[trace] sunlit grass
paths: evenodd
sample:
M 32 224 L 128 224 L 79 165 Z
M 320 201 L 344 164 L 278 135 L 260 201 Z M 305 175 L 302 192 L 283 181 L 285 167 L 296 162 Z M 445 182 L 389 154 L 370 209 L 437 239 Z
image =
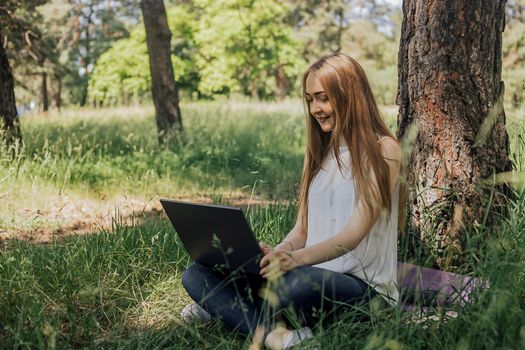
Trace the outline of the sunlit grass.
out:
M 243 188 L 248 192 L 255 182 L 259 183 L 257 193 L 276 194 L 284 198 L 290 193 L 289 184 L 296 182 L 301 166 L 303 147 L 303 120 L 300 103 L 287 103 L 271 105 L 224 102 L 183 104 L 184 144 L 170 149 L 161 149 L 157 144 L 155 121 L 151 107 L 120 108 L 96 110 L 67 110 L 59 114 L 26 116 L 22 119 L 25 147 L 21 156 L 23 160 L 19 175 L 40 176 L 61 189 L 73 189 L 85 192 L 96 192 L 125 193 L 149 197 L 170 188 L 170 193 L 193 193 L 197 191 L 224 191 Z
M 205 197 L 218 199 L 230 196 L 264 198 L 268 200 L 287 200 L 295 197 L 304 153 L 302 107 L 298 101 L 271 104 L 238 102 L 189 103 L 182 108 L 185 131 L 183 144 L 169 148 L 158 147 L 153 108 L 147 107 L 114 108 L 95 110 L 70 109 L 57 113 L 25 115 L 21 118 L 25 147 L 17 149 L 14 162 L 6 151 L 0 159 L 0 197 L 1 228 L 33 227 L 35 223 L 19 213 L 29 210 L 33 213 L 66 196 L 72 199 L 101 200 L 123 195 L 148 201 L 160 197 Z
M 270 200 L 296 200 L 305 145 L 303 107 L 299 99 L 275 103 L 264 103 L 225 101 L 186 104 L 182 106 L 184 129 L 184 143 L 170 148 L 158 147 L 153 107 L 147 106 L 111 108 L 97 110 L 73 108 L 46 114 L 24 115 L 21 119 L 25 147 L 17 149 L 14 162 L 6 151 L 0 159 L 0 214 L 0 228 L 33 227 L 35 223 L 19 213 L 27 210 L 34 213 L 52 203 L 59 202 L 66 196 L 72 200 L 83 198 L 96 201 L 122 195 L 147 201 L 160 197 L 195 197 L 222 198 L 234 196 L 249 198 L 253 196 Z M 385 114 L 391 127 L 395 127 L 395 107 L 385 107 Z
M 507 130 L 509 134 L 510 148 L 510 157 L 513 163 L 514 169 L 516 171 L 525 171 L 525 105 L 523 105 L 519 108 L 515 109 L 506 109 L 507 121 Z

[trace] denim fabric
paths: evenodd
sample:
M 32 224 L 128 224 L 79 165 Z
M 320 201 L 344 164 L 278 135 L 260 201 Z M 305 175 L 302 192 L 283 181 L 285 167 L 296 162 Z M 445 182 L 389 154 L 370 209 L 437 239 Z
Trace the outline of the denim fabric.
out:
M 373 293 L 368 284 L 357 277 L 311 266 L 300 266 L 288 272 L 274 282 L 268 282 L 258 275 L 242 274 L 228 274 L 222 273 L 198 263 L 194 263 L 183 273 L 182 284 L 191 298 L 210 313 L 213 317 L 221 319 L 227 326 L 238 331 L 244 335 L 254 332 L 258 324 L 264 324 L 268 330 L 275 321 L 275 316 L 285 311 L 288 316 L 297 316 L 301 323 L 311 327 L 322 318 L 328 320 L 351 305 L 363 304 L 368 302 Z M 260 289 L 264 287 L 270 291 L 265 299 L 261 297 Z

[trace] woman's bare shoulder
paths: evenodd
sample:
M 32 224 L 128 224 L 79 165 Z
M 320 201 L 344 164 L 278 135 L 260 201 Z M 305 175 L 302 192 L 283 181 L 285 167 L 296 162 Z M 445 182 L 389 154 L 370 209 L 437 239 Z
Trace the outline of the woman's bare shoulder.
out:
M 378 140 L 383 158 L 394 161 L 399 161 L 401 158 L 401 148 L 399 142 L 395 139 L 391 137 L 387 136 L 383 136 Z

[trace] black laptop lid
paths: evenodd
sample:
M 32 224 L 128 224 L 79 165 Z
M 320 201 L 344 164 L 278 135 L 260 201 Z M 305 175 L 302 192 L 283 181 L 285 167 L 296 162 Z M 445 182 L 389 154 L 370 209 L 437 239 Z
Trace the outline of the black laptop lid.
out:
M 213 205 L 209 205 L 161 199 L 160 201 L 170 220 L 191 258 L 195 261 L 208 266 L 220 265 L 231 271 L 241 269 L 247 272 L 259 274 L 260 270 L 258 263 L 262 254 L 260 247 L 241 209 L 232 207 Z

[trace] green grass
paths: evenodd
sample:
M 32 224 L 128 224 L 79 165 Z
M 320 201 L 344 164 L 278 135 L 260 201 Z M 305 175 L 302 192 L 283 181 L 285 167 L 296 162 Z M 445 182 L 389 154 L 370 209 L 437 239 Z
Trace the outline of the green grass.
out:
M 112 109 L 96 111 L 69 110 L 57 115 L 23 117 L 22 122 L 26 145 L 12 161 L 6 156 L 0 157 L 0 220 L 0 230 L 22 224 L 37 226 L 43 223 L 10 216 L 8 212 L 30 205 L 43 205 L 59 191 L 75 199 L 125 194 L 142 197 L 212 194 L 216 201 L 233 190 L 249 197 L 252 193 L 270 200 L 291 199 L 292 203 L 249 207 L 248 218 L 259 239 L 275 244 L 290 228 L 294 220 L 297 184 L 301 168 L 304 141 L 301 106 L 293 103 L 269 105 L 238 104 L 225 102 L 185 105 L 183 109 L 187 139 L 185 145 L 171 150 L 157 148 L 151 108 Z M 180 275 L 190 261 L 167 221 L 159 218 L 137 218 L 130 224 L 125 224 L 116 217 L 112 232 L 101 232 L 59 240 L 47 245 L 37 245 L 22 241 L 11 241 L 0 253 L 0 348 L 202 348 L 206 349 L 247 347 L 249 343 L 216 323 L 204 326 L 182 324 L 177 314 L 189 300 L 180 283 Z M 468 261 L 461 271 L 490 281 L 490 288 L 478 294 L 474 303 L 455 310 L 460 314 L 457 318 L 410 324 L 400 311 L 379 312 L 367 321 L 357 322 L 350 312 L 329 327 L 317 330 L 310 344 L 325 349 L 525 349 L 525 192 L 518 191 L 508 219 L 496 233 L 484 227 L 471 234 L 473 245 L 481 248 L 468 255 Z M 524 170 L 524 111 L 507 112 L 511 142 L 511 152 L 516 170 Z M 407 235 L 400 238 L 400 261 L 406 257 Z M 389 124 L 394 125 L 394 113 L 386 113 Z M 425 264 L 424 254 L 415 262 Z
M 255 194 L 268 198 L 288 199 L 296 197 L 305 146 L 303 111 L 299 101 L 271 104 L 238 103 L 226 101 L 182 105 L 185 143 L 171 149 L 160 148 L 157 144 L 156 129 L 152 108 L 145 107 L 92 110 L 68 110 L 60 114 L 23 116 L 22 123 L 25 147 L 19 151 L 14 162 L 7 158 L 2 159 L 0 191 L 4 191 L 19 180 L 30 185 L 35 182 L 44 181 L 62 191 L 73 191 L 85 194 L 110 195 L 124 193 L 148 198 L 157 194 L 194 194 L 198 192 L 221 193 L 236 191 L 251 193 L 255 185 Z M 395 111 L 388 107 L 386 111 L 390 126 L 395 127 Z
M 185 143 L 172 149 L 160 148 L 157 144 L 155 120 L 152 107 L 125 108 L 94 110 L 68 110 L 60 114 L 22 116 L 22 125 L 25 147 L 18 149 L 14 161 L 6 156 L 0 158 L 0 229 L 31 228 L 41 224 L 54 225 L 36 220 L 24 220 L 19 213 L 29 208 L 34 212 L 66 195 L 76 202 L 86 199 L 98 200 L 123 195 L 145 201 L 160 197 L 205 197 L 217 199 L 230 196 L 245 197 L 255 196 L 269 200 L 286 200 L 295 198 L 302 164 L 304 141 L 302 108 L 299 102 L 275 104 L 246 104 L 226 102 L 188 104 L 182 107 L 185 130 Z
M 91 191 L 148 195 L 166 191 L 192 193 L 199 191 L 223 191 L 250 188 L 258 181 L 257 192 L 272 195 L 276 193 L 285 197 L 290 193 L 289 184 L 297 181 L 303 152 L 303 124 L 300 104 L 276 105 L 270 114 L 271 105 L 248 106 L 225 102 L 217 103 L 183 105 L 182 109 L 185 131 L 184 144 L 173 149 L 162 149 L 157 146 L 156 129 L 152 108 L 114 109 L 94 111 L 89 114 L 74 110 L 60 115 L 53 115 L 45 118 L 40 115 L 25 117 L 22 123 L 26 146 L 21 172 L 51 180 L 56 187 Z
M 136 347 L 142 344 L 148 348 L 166 343 L 183 349 L 201 338 L 202 345 L 208 348 L 221 344 L 235 345 L 239 341 L 222 329 L 216 339 L 196 333 L 205 331 L 182 326 L 178 317 L 181 307 L 188 302 L 187 296 L 181 292 L 180 277 L 189 260 L 182 246 L 166 220 L 151 219 L 146 222 L 137 222 L 129 227 L 115 223 L 112 234 L 105 232 L 67 239 L 50 245 L 35 245 L 21 241 L 13 243 L 8 250 L 0 252 L 0 279 L 2 287 L 0 294 L 0 336 L 6 348 L 51 344 L 56 341 L 59 348 L 93 345 Z M 281 238 L 292 221 L 295 214 L 294 206 L 286 207 L 278 205 L 262 208 L 250 209 L 247 213 L 252 226 L 258 233 L 259 238 L 274 243 Z
M 70 238 L 50 245 L 35 245 L 24 242 L 15 242 L 8 250 L 0 252 L 0 345 L 6 348 L 58 347 L 151 348 L 165 347 L 176 348 L 234 348 L 246 347 L 249 341 L 236 336 L 217 323 L 206 326 L 182 324 L 177 314 L 189 300 L 180 285 L 181 273 L 190 261 L 166 220 L 150 219 L 130 226 L 115 225 L 113 233 L 101 232 L 96 234 Z M 328 349 L 364 348 L 369 349 L 401 348 L 422 349 L 461 349 L 496 348 L 516 349 L 525 346 L 525 197 L 522 192 L 513 208 L 508 224 L 499 234 L 487 240 L 485 253 L 479 256 L 474 274 L 490 281 L 490 289 L 479 295 L 476 302 L 464 308 L 456 308 L 460 317 L 446 321 L 427 321 L 420 324 L 407 324 L 402 313 L 380 314 L 369 321 L 356 322 L 350 312 L 330 327 L 318 330 L 312 342 Z M 260 238 L 271 243 L 279 240 L 293 222 L 295 207 L 278 205 L 267 207 L 252 207 L 248 213 L 249 220 Z

